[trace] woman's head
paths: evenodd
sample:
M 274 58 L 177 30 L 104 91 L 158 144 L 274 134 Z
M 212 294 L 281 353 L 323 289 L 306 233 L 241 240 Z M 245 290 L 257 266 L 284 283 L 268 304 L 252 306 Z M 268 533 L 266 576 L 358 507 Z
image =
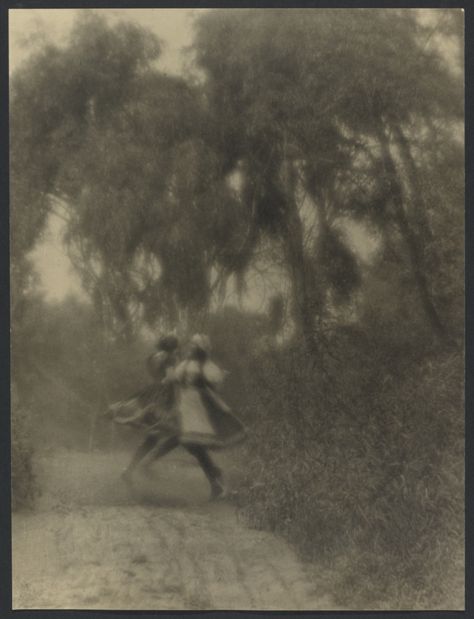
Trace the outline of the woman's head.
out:
M 178 338 L 174 335 L 170 334 L 160 338 L 156 344 L 156 348 L 160 351 L 164 351 L 169 353 L 173 352 L 178 348 L 179 342 Z
M 190 355 L 195 358 L 206 358 L 210 351 L 210 341 L 207 335 L 200 334 L 196 334 L 191 337 L 190 343 Z

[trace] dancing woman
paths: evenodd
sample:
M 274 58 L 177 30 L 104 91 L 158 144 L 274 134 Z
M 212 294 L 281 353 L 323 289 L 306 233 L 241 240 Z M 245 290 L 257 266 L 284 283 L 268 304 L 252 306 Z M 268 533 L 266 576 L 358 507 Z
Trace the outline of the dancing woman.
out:
M 223 381 L 226 374 L 209 359 L 210 344 L 208 337 L 196 334 L 191 340 L 190 351 L 186 359 L 167 375 L 164 381 L 166 384 L 173 383 L 175 387 L 175 409 L 177 425 L 177 434 L 163 438 L 153 449 L 149 451 L 143 461 L 149 462 L 162 457 L 180 444 L 197 459 L 211 486 L 211 498 L 215 499 L 226 495 L 222 472 L 210 456 L 209 450 L 223 448 L 236 444 L 245 438 L 246 432 L 242 423 L 236 418 L 227 405 L 215 391 Z
M 162 439 L 176 435 L 178 427 L 173 407 L 174 403 L 174 388 L 172 382 L 165 380 L 176 364 L 177 358 L 178 340 L 173 334 L 160 338 L 156 346 L 157 350 L 147 358 L 147 368 L 154 382 L 127 399 L 113 404 L 107 412 L 114 422 L 124 425 L 145 429 L 145 438 L 136 451 L 129 465 L 122 473 L 122 478 L 127 482 L 131 480 L 133 471 L 143 462 L 145 457 Z

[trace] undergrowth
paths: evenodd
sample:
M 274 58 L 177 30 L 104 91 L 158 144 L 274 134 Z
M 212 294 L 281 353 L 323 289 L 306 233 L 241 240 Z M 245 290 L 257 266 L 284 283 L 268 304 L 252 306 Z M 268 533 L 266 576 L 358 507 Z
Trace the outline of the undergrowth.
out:
M 336 601 L 346 608 L 407 609 L 462 607 L 464 558 L 464 462 L 463 361 L 461 353 L 419 353 L 416 348 L 392 350 L 389 357 L 369 341 L 341 345 L 338 357 L 338 342 L 331 342 L 331 353 L 322 366 L 314 368 L 301 350 L 276 351 L 259 357 L 253 369 L 255 399 L 250 404 L 255 422 L 246 450 L 247 474 L 239 491 L 240 510 L 250 525 L 278 532 L 295 545 L 302 557 L 337 569 Z
M 29 412 L 15 403 L 12 408 L 11 423 L 12 423 L 11 434 L 11 484 L 12 510 L 16 511 L 20 509 L 29 508 L 33 507 L 39 492 L 37 481 L 34 471 L 33 464 L 33 443 L 28 429 L 31 425 Z

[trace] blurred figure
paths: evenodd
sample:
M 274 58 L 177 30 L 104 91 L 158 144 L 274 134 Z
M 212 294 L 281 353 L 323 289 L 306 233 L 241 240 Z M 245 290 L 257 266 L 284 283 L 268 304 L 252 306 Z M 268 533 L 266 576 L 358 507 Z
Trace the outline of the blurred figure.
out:
M 243 425 L 232 413 L 230 409 L 217 393 L 216 389 L 224 380 L 226 373 L 209 359 L 210 344 L 208 336 L 194 334 L 190 343 L 190 350 L 186 359 L 177 366 L 175 370 L 168 373 L 165 383 L 175 383 L 175 402 L 178 430 L 175 435 L 164 438 L 156 447 L 149 451 L 143 461 L 150 462 L 165 455 L 180 444 L 197 459 L 211 486 L 211 499 L 223 497 L 226 493 L 222 472 L 209 455 L 208 450 L 222 448 L 235 444 L 245 438 L 246 433 Z
M 116 423 L 146 429 L 146 437 L 135 453 L 129 465 L 122 473 L 122 478 L 126 481 L 130 481 L 133 472 L 149 451 L 156 447 L 159 440 L 169 436 L 175 436 L 178 428 L 176 417 L 173 407 L 174 401 L 174 388 L 172 382 L 164 380 L 177 362 L 178 339 L 173 335 L 168 335 L 159 339 L 156 346 L 157 350 L 148 357 L 147 362 L 148 371 L 153 379 L 153 383 L 135 394 L 126 400 L 115 403 L 109 408 L 108 413 Z

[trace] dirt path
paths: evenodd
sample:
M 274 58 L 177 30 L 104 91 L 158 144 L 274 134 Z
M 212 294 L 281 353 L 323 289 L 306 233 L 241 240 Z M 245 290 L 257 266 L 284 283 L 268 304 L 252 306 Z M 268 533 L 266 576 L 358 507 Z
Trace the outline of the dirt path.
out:
M 176 452 L 157 465 L 152 478 L 139 480 L 132 494 L 117 477 L 128 456 L 66 454 L 42 460 L 42 480 L 50 490 L 43 495 L 37 511 L 30 514 L 15 515 L 13 523 L 13 608 L 160 610 L 267 610 L 318 610 L 334 608 L 329 597 L 324 595 L 311 568 L 299 562 L 294 553 L 283 541 L 271 534 L 248 529 L 229 502 L 208 503 L 208 489 L 200 470 L 186 454 Z M 227 462 L 231 479 L 235 472 Z

